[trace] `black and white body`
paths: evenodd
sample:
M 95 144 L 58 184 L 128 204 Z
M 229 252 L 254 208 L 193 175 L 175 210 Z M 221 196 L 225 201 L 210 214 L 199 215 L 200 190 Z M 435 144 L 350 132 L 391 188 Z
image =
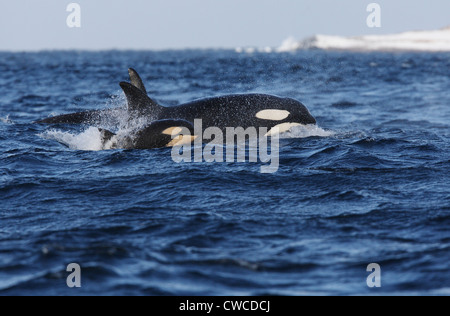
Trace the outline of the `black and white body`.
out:
M 179 146 L 192 143 L 195 139 L 194 128 L 191 123 L 184 120 L 158 120 L 134 131 L 129 132 L 124 135 L 119 134 L 115 134 L 107 130 L 99 128 L 102 144 L 104 149 L 115 149 L 119 148 L 124 149 L 151 149 L 167 147 Z
M 129 147 L 138 149 L 155 148 L 168 146 L 172 142 L 160 141 L 146 141 L 161 134 L 151 134 L 162 127 L 170 128 L 166 125 L 177 125 L 174 127 L 183 127 L 191 130 L 195 120 L 202 120 L 202 128 L 216 127 L 224 130 L 228 127 L 241 127 L 245 129 L 252 127 L 258 128 L 265 127 L 270 132 L 274 128 L 281 133 L 287 131 L 294 126 L 316 124 L 316 121 L 305 106 L 297 100 L 262 94 L 242 94 L 223 96 L 197 100 L 192 102 L 173 107 L 166 107 L 159 104 L 150 98 L 140 77 L 135 70 L 129 69 L 131 83 L 121 82 L 120 85 L 126 95 L 128 106 L 127 110 L 131 121 L 138 119 L 148 119 L 148 125 L 133 134 L 133 142 L 129 142 Z M 102 118 L 113 110 L 99 110 L 63 115 L 49 118 L 36 122 L 43 124 L 82 124 L 95 125 L 100 122 Z M 114 134 L 103 131 L 106 141 L 111 140 Z M 161 121 L 166 123 L 157 123 Z

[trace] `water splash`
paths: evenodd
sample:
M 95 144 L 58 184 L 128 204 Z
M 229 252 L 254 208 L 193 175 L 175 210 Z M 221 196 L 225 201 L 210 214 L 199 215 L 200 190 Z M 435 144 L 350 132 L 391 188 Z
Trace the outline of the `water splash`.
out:
M 125 149 L 132 148 L 135 133 L 142 127 L 134 127 L 130 128 L 119 129 L 111 138 L 106 140 L 104 135 L 100 129 L 95 127 L 90 127 L 80 132 L 70 132 L 52 129 L 36 135 L 44 139 L 55 141 L 73 150 L 88 151 L 97 151 L 117 149 Z M 136 125 L 143 127 L 144 123 L 139 123 L 143 125 Z
M 280 138 L 299 138 L 320 137 L 330 137 L 336 134 L 335 133 L 335 132 L 327 130 L 324 129 L 316 125 L 301 125 L 293 127 L 290 130 L 280 135 Z
M 53 140 L 58 142 L 66 146 L 71 149 L 75 150 L 94 151 L 98 151 L 106 149 L 102 141 L 101 133 L 98 128 L 90 127 L 82 132 L 78 134 L 69 132 L 65 132 L 57 130 L 49 130 L 42 133 L 38 135 L 38 136 L 48 140 Z
M 1 122 L 5 124 L 14 124 L 14 122 L 10 119 L 10 115 L 7 115 L 7 116 L 3 118 L 4 117 L 0 117 L 0 122 Z
M 128 148 L 135 132 L 144 128 L 152 121 L 149 117 L 131 117 L 127 109 L 125 97 L 121 96 L 115 96 L 108 100 L 106 105 L 106 109 L 93 117 L 89 123 L 94 126 L 98 126 L 105 130 L 113 132 L 116 135 L 106 142 L 101 131 L 98 127 L 90 127 L 80 132 L 70 132 L 52 129 L 37 135 L 44 139 L 56 141 L 61 144 L 73 150 L 90 151 L 95 151 L 108 150 L 122 148 Z

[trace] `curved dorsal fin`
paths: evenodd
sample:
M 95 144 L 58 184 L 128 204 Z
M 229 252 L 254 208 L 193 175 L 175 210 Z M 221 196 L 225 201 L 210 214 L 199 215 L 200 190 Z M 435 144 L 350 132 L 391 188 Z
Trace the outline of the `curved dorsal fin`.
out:
M 142 90 L 131 84 L 126 82 L 121 82 L 120 85 L 126 96 L 128 104 L 128 109 L 129 113 L 135 115 L 135 114 L 139 115 L 152 114 L 158 114 L 163 107 L 153 100 L 146 95 Z
M 137 71 L 132 68 L 130 68 L 128 69 L 130 80 L 132 85 L 144 92 L 146 95 L 147 93 L 147 92 L 142 80 Z

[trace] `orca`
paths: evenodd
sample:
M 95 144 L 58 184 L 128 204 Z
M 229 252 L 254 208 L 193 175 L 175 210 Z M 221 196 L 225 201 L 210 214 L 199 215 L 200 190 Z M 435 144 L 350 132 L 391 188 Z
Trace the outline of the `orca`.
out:
M 160 120 L 151 123 L 142 128 L 123 134 L 116 134 L 104 129 L 98 128 L 101 134 L 102 147 L 105 149 L 154 149 L 166 147 L 182 146 L 182 145 L 192 143 L 196 137 L 194 134 L 194 128 L 192 124 L 183 120 Z
M 294 126 L 303 125 L 315 125 L 316 121 L 303 103 L 291 98 L 283 98 L 276 96 L 264 94 L 240 94 L 228 95 L 196 100 L 179 106 L 168 107 L 161 105 L 147 95 L 147 91 L 140 76 L 134 69 L 129 68 L 130 83 L 121 81 L 120 86 L 125 94 L 128 106 L 126 110 L 131 123 L 136 120 L 141 119 L 147 120 L 149 125 L 134 134 L 138 141 L 131 142 L 135 148 L 144 148 L 148 145 L 165 147 L 167 139 L 155 141 L 151 133 L 155 132 L 157 135 L 161 135 L 158 122 L 162 121 L 161 126 L 172 125 L 177 122 L 180 126 L 191 130 L 195 120 L 202 120 L 202 127 L 204 131 L 210 127 L 216 127 L 224 131 L 228 127 L 241 127 L 245 129 L 252 127 L 258 128 L 265 127 L 269 131 L 265 136 L 271 136 L 271 131 L 276 129 L 279 133 L 286 132 Z M 85 124 L 99 127 L 106 117 L 113 116 L 114 111 L 119 109 L 108 109 L 82 112 L 51 117 L 35 122 L 39 124 Z M 113 133 L 101 130 L 104 136 L 104 142 L 109 141 L 115 136 Z M 148 137 L 150 142 L 145 142 Z

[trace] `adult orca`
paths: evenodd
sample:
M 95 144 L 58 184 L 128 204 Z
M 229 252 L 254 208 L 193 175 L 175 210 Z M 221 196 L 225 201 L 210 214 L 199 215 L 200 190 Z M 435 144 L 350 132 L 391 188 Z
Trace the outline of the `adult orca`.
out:
M 135 70 L 130 68 L 129 71 L 130 83 L 121 81 L 120 85 L 125 94 L 128 105 L 127 110 L 130 122 L 145 119 L 150 123 L 162 120 L 181 120 L 189 124 L 184 123 L 183 127 L 190 128 L 196 119 L 201 119 L 203 130 L 214 126 L 224 131 L 228 127 L 241 127 L 245 129 L 252 127 L 258 128 L 265 127 L 270 132 L 274 128 L 281 133 L 286 131 L 294 126 L 316 124 L 316 121 L 305 106 L 297 100 L 289 98 L 283 98 L 271 95 L 261 94 L 237 94 L 201 99 L 173 107 L 166 107 L 159 104 L 148 96 L 146 89 L 140 76 Z M 47 118 L 36 122 L 42 124 L 83 124 L 99 126 L 105 121 L 105 117 L 112 116 L 117 109 L 91 111 L 69 114 Z M 143 135 L 150 135 L 146 131 Z M 113 133 L 107 133 L 109 137 Z

